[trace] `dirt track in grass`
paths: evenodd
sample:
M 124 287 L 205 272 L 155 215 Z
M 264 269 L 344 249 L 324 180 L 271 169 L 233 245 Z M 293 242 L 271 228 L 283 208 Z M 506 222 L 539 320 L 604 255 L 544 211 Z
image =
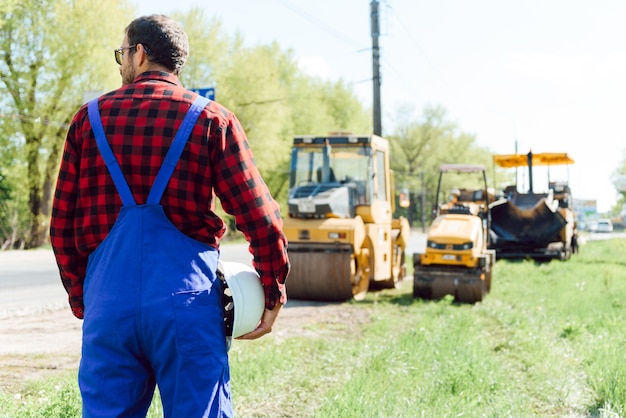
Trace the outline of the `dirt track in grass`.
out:
M 75 318 L 68 308 L 58 309 L 0 318 L 0 391 L 20 386 L 32 379 L 43 378 L 78 368 L 80 354 L 82 321 Z M 325 333 L 331 333 L 338 327 L 344 330 L 352 328 L 345 326 L 350 323 L 355 324 L 368 321 L 367 311 L 349 304 L 313 302 L 290 300 L 280 313 L 272 334 L 273 338 L 288 338 L 294 336 L 315 337 Z M 235 344 L 245 344 L 245 341 L 236 341 Z

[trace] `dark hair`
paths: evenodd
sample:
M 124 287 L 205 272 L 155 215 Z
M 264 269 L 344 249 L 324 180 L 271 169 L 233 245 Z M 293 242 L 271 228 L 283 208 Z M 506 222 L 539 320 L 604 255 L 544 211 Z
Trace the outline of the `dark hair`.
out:
M 179 24 L 172 19 L 164 15 L 154 15 L 138 17 L 130 23 L 125 31 L 129 41 L 129 45 L 142 44 L 146 50 L 150 62 L 156 63 L 162 65 L 176 75 L 180 73 L 186 62 L 189 52 L 189 47 L 187 35 Z

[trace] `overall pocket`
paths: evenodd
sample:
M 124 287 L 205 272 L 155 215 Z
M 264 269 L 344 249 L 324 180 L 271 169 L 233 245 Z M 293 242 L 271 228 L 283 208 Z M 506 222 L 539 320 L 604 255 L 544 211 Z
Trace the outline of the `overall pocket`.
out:
M 223 350 L 225 343 L 225 337 L 221 301 L 214 289 L 208 290 L 195 290 L 178 292 L 172 295 L 173 299 L 176 327 L 176 342 L 180 353 L 186 355 L 201 355 Z

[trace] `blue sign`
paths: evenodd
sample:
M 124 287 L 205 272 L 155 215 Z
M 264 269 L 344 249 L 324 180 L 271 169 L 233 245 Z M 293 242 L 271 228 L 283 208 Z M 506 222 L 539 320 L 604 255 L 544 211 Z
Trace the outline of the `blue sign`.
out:
M 208 87 L 206 88 L 192 88 L 188 90 L 190 90 L 197 93 L 201 96 L 205 97 L 211 100 L 215 100 L 215 88 L 213 87 Z

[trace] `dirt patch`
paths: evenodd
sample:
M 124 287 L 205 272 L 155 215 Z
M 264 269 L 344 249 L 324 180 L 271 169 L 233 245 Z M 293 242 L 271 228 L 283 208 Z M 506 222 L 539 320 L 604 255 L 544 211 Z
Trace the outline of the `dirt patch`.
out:
M 0 333 L 1 337 L 0 352 L 0 390 L 18 386 L 28 380 L 51 375 L 60 371 L 77 368 L 80 355 L 80 344 L 81 322 L 73 317 L 68 309 L 50 311 L 29 315 L 18 315 L 0 319 Z
M 82 321 L 75 318 L 67 307 L 48 311 L 0 318 L 0 391 L 20 386 L 28 380 L 47 377 L 67 371 L 77 369 L 80 359 L 81 335 Z M 370 321 L 368 310 L 347 304 L 312 302 L 290 300 L 280 314 L 271 337 L 281 339 L 297 336 L 314 338 L 331 336 L 336 333 L 344 335 L 357 329 L 356 325 L 366 323 Z M 242 341 L 234 344 L 246 343 Z
M 272 335 L 276 338 L 285 338 L 297 336 L 308 337 L 328 337 L 338 333 L 342 335 L 358 332 L 361 328 L 356 326 L 370 322 L 370 311 L 351 304 L 337 303 L 312 302 L 296 300 L 291 300 L 281 312 Z

